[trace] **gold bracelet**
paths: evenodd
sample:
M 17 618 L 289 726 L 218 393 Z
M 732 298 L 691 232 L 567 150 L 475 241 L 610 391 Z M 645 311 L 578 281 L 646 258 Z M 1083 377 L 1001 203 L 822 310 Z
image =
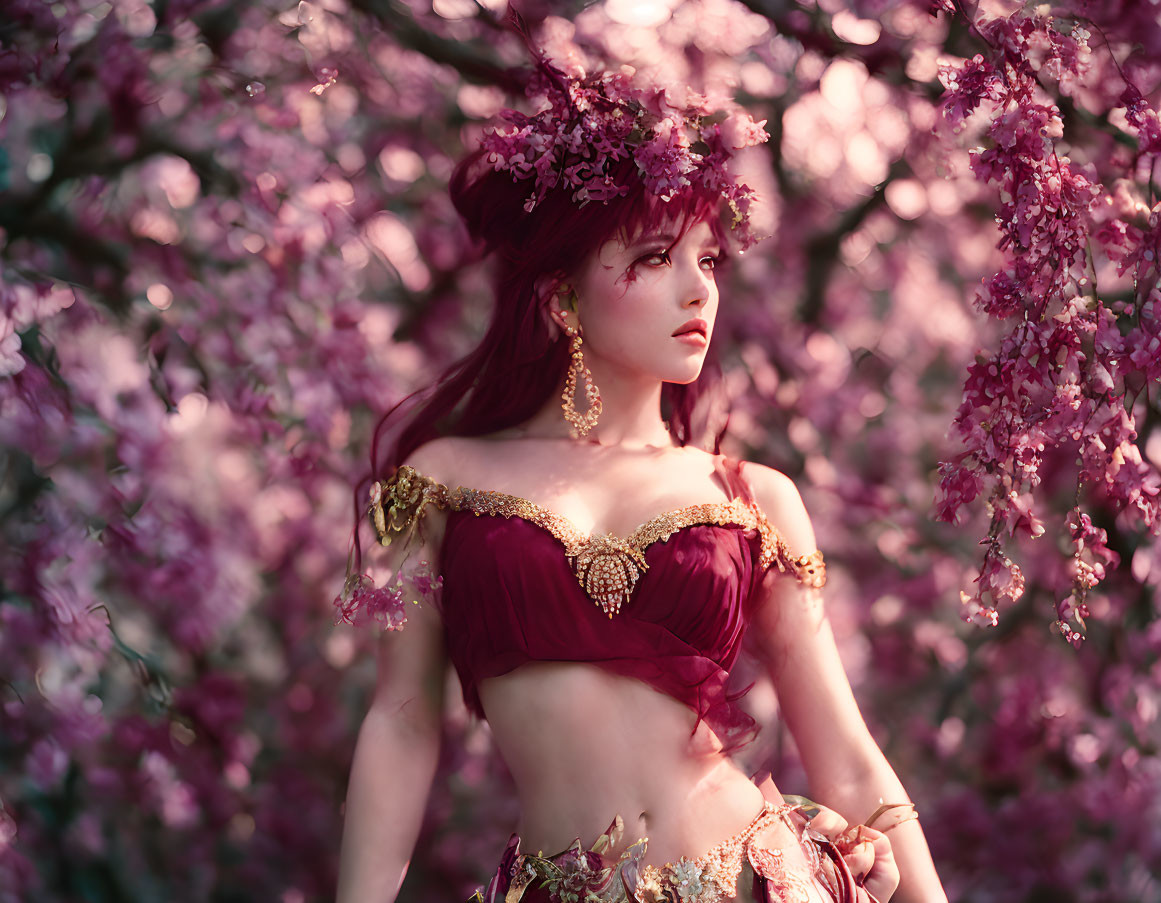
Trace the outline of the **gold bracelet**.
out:
M 863 823 L 868 827 L 872 827 L 874 822 L 881 818 L 884 814 L 893 809 L 904 808 L 910 808 L 912 811 L 885 828 L 881 829 L 881 833 L 888 831 L 907 821 L 918 820 L 918 814 L 914 803 L 906 802 L 904 803 L 885 804 L 880 805 L 870 817 Z

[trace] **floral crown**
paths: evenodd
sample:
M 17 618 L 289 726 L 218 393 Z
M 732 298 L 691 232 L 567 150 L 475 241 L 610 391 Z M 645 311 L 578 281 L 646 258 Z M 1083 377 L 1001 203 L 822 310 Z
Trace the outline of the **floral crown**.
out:
M 530 213 L 557 186 L 571 191 L 573 201 L 583 206 L 592 201 L 605 202 L 628 193 L 628 185 L 619 183 L 613 169 L 618 162 L 632 157 L 645 188 L 667 202 L 684 191 L 700 188 L 721 195 L 734 215 L 730 225 L 744 249 L 758 240 L 750 228 L 749 211 L 756 192 L 730 172 L 726 164 L 738 150 L 768 141 L 764 120 L 758 123 L 742 109 L 714 110 L 705 97 L 688 91 L 686 108 L 671 105 L 663 88 L 643 89 L 632 85 L 633 68 L 625 65 L 618 71 L 571 76 L 536 52 L 537 65 L 526 89 L 527 96 L 547 102 L 547 107 L 531 117 L 509 108 L 499 114 L 507 123 L 486 133 L 480 144 L 495 171 L 510 171 L 514 181 L 533 180 L 532 191 L 523 208 Z

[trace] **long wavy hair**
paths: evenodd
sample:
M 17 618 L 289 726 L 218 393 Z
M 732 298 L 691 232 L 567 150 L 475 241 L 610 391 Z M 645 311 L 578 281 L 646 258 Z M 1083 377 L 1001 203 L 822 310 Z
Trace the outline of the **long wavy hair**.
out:
M 690 189 L 666 202 L 645 189 L 630 158 L 612 173 L 618 184 L 632 186 L 625 195 L 606 202 L 575 203 L 567 190 L 553 190 L 530 212 L 524 210 L 529 184 L 514 181 L 509 173 L 493 171 L 481 149 L 465 158 L 454 170 L 448 190 L 475 246 L 477 258 L 494 257 L 494 307 L 488 327 L 477 348 L 447 368 L 432 385 L 416 390 L 385 413 L 375 427 L 370 450 L 370 471 L 354 485 L 356 567 L 362 567 L 358 529 L 370 484 L 391 474 L 416 448 L 440 436 L 481 436 L 521 424 L 537 412 L 560 387 L 569 361 L 568 338 L 551 326 L 546 307 L 553 290 L 608 240 L 618 236 L 629 239 L 667 227 L 679 237 L 697 222 L 707 222 L 727 255 L 729 244 L 722 218 L 722 197 L 704 190 Z M 661 410 L 678 445 L 696 444 L 717 453 L 725 431 L 720 367 L 712 353 L 697 380 L 689 384 L 664 384 Z M 390 426 L 392 441 L 381 451 L 383 433 Z M 398 412 L 411 401 L 413 406 L 402 419 Z

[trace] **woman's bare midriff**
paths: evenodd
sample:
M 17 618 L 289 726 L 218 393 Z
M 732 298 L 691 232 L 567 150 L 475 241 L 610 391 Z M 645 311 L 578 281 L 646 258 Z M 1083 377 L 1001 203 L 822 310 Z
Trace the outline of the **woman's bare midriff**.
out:
M 624 839 L 613 855 L 642 837 L 650 839 L 644 863 L 658 865 L 698 856 L 745 829 L 763 809 L 763 794 L 721 749 L 721 743 L 705 722 L 695 732 L 696 714 L 686 705 L 636 679 L 612 673 L 592 663 L 533 662 L 479 683 L 478 692 L 498 749 L 514 778 L 521 811 L 519 832 L 522 852 L 560 853 L 579 838 L 588 849 L 618 814 L 624 822 Z M 662 450 L 609 448 L 566 441 L 550 444 L 532 439 L 491 440 L 455 438 L 429 444 L 439 453 L 414 461 L 416 468 L 448 485 L 487 487 L 532 500 L 586 529 L 626 533 L 659 512 L 723 497 L 714 455 L 692 447 Z M 787 867 L 806 870 L 806 862 L 793 832 L 777 824 L 764 837 L 784 851 Z M 429 536 L 435 548 L 441 544 L 447 515 L 432 510 Z M 639 498 L 632 511 L 622 511 L 626 497 Z
M 687 706 L 633 678 L 617 675 L 587 663 L 535 662 L 479 683 L 480 696 L 497 746 L 514 777 L 522 814 L 519 829 L 523 851 L 561 852 L 579 837 L 587 847 L 607 828 L 614 815 L 620 814 L 625 824 L 625 845 L 645 836 L 650 838 L 645 862 L 659 865 L 685 856 L 691 859 L 745 828 L 762 809 L 764 797 L 755 784 L 723 752 L 716 736 L 703 721 L 694 734 L 695 715 Z

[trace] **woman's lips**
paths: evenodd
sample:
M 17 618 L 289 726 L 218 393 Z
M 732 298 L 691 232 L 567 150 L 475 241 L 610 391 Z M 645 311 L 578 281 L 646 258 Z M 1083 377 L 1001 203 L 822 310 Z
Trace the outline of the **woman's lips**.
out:
M 708 343 L 707 337 L 701 331 L 689 331 L 675 336 L 676 340 L 699 347 L 705 347 Z
M 700 318 L 694 318 L 683 325 L 671 335 L 676 338 L 687 343 L 702 347 L 708 344 L 708 323 Z

